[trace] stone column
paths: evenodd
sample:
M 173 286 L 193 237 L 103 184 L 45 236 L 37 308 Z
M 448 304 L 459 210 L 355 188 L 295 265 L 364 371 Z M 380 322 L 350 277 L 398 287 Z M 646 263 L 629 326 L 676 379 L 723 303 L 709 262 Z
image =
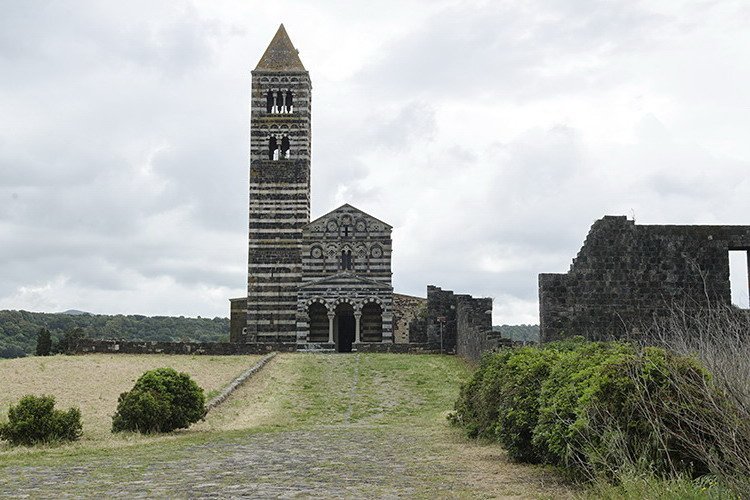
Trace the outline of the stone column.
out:
M 355 343 L 360 343 L 360 322 L 362 314 L 361 312 L 357 311 L 355 313 L 354 311 L 355 323 Z
M 330 343 L 334 343 L 334 322 L 335 314 L 334 312 L 330 312 L 328 313 L 329 325 L 329 337 L 328 342 Z

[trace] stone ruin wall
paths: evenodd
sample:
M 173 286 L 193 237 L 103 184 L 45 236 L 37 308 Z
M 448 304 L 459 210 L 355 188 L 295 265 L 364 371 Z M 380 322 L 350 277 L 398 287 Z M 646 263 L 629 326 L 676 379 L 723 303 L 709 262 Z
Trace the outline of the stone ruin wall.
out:
M 492 332 L 492 298 L 477 298 L 464 294 L 459 294 L 430 285 L 427 289 L 427 306 L 425 316 L 419 315 L 409 323 L 409 342 L 432 346 L 439 353 L 441 344 L 440 323 L 437 318 L 444 317 L 442 337 L 442 352 L 452 354 L 456 354 L 474 362 L 479 360 L 483 352 L 495 350 L 503 343 L 498 332 Z
M 491 314 L 493 299 L 489 298 L 475 298 L 465 295 L 458 295 L 456 309 L 457 334 L 456 341 L 456 354 L 464 358 L 475 362 L 479 361 L 483 353 L 494 350 L 499 346 L 501 336 L 500 332 L 494 332 L 492 328 L 492 314 Z
M 750 226 L 680 225 L 639 225 L 623 216 L 606 216 L 593 224 L 581 250 L 566 274 L 539 274 L 540 341 L 544 342 L 577 335 L 593 339 L 622 338 L 640 334 L 656 320 L 669 314 L 675 307 L 683 309 L 701 309 L 710 305 L 730 303 L 729 250 L 750 250 Z
M 393 335 L 394 343 L 410 343 L 409 333 L 410 329 L 410 324 L 426 313 L 427 305 L 427 300 L 426 298 L 393 293 L 393 308 L 394 312 L 393 319 Z

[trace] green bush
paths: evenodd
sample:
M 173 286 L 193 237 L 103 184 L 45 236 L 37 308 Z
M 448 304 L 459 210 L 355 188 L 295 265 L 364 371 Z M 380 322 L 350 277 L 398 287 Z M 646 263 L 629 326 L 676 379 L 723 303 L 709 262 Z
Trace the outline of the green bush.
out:
M 133 431 L 144 433 L 170 432 L 176 429 L 185 428 L 201 419 L 205 414 L 205 397 L 202 389 L 185 373 L 179 373 L 171 368 L 161 368 L 144 373 L 136 382 L 132 390 L 119 395 L 117 411 L 113 418 L 112 432 Z
M 623 470 L 664 474 L 706 472 L 706 465 L 676 440 L 663 432 L 663 428 L 677 428 L 710 406 L 699 403 L 717 395 L 706 391 L 707 374 L 694 359 L 676 355 L 657 348 L 639 348 L 622 342 L 591 342 L 575 339 L 536 347 L 511 349 L 485 357 L 471 380 L 463 386 L 451 419 L 471 436 L 493 439 L 501 443 L 513 460 L 536 463 L 541 462 L 565 467 L 574 474 L 599 475 L 615 478 Z M 707 440 L 711 436 L 701 435 L 693 438 Z
M 556 350 L 525 347 L 514 350 L 507 350 L 498 354 L 485 356 L 471 381 L 462 387 L 452 419 L 455 423 L 463 426 L 470 437 L 478 437 L 496 440 L 502 443 L 511 457 L 516 460 L 535 463 L 541 460 L 538 450 L 532 443 L 532 435 L 537 422 L 539 398 L 542 383 L 547 377 L 552 364 L 558 354 Z
M 585 461 L 585 457 L 581 457 L 582 445 L 587 444 L 585 433 L 587 423 L 588 407 L 605 389 L 622 393 L 622 385 L 628 385 L 630 379 L 627 375 L 607 368 L 634 355 L 634 348 L 628 344 L 603 342 L 583 342 L 573 349 L 560 353 L 543 384 L 538 397 L 539 409 L 538 422 L 533 432 L 533 443 L 539 450 L 543 450 L 543 461 L 551 464 L 571 466 Z M 610 399 L 612 406 L 606 410 L 623 411 L 623 401 L 615 397 Z
M 64 411 L 54 409 L 55 400 L 53 396 L 40 396 L 26 395 L 15 406 L 11 406 L 8 412 L 8 422 L 0 425 L 0 438 L 8 441 L 14 445 L 33 445 L 39 443 L 46 443 L 77 440 L 82 434 L 81 412 L 77 407 Z

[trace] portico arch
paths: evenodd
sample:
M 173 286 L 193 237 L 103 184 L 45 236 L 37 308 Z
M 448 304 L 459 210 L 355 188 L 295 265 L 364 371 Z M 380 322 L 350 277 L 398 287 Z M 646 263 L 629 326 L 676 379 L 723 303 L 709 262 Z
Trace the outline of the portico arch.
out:
M 355 333 L 356 327 L 355 314 L 355 310 L 349 302 L 339 302 L 335 309 L 334 326 L 334 339 L 337 352 L 352 352 L 352 345 L 355 341 Z

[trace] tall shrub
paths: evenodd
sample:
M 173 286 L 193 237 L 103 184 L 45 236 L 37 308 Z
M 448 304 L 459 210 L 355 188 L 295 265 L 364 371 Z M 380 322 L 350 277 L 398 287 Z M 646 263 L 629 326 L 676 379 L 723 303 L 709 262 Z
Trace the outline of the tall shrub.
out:
M 49 356 L 51 352 L 52 344 L 51 332 L 45 327 L 42 327 L 37 334 L 36 353 L 37 356 Z
M 179 373 L 171 368 L 162 368 L 146 372 L 137 380 L 132 390 L 119 395 L 117 411 L 113 417 L 112 432 L 133 431 L 144 433 L 171 432 L 176 429 L 185 428 L 201 419 L 205 414 L 205 397 L 202 389 L 185 373 Z

